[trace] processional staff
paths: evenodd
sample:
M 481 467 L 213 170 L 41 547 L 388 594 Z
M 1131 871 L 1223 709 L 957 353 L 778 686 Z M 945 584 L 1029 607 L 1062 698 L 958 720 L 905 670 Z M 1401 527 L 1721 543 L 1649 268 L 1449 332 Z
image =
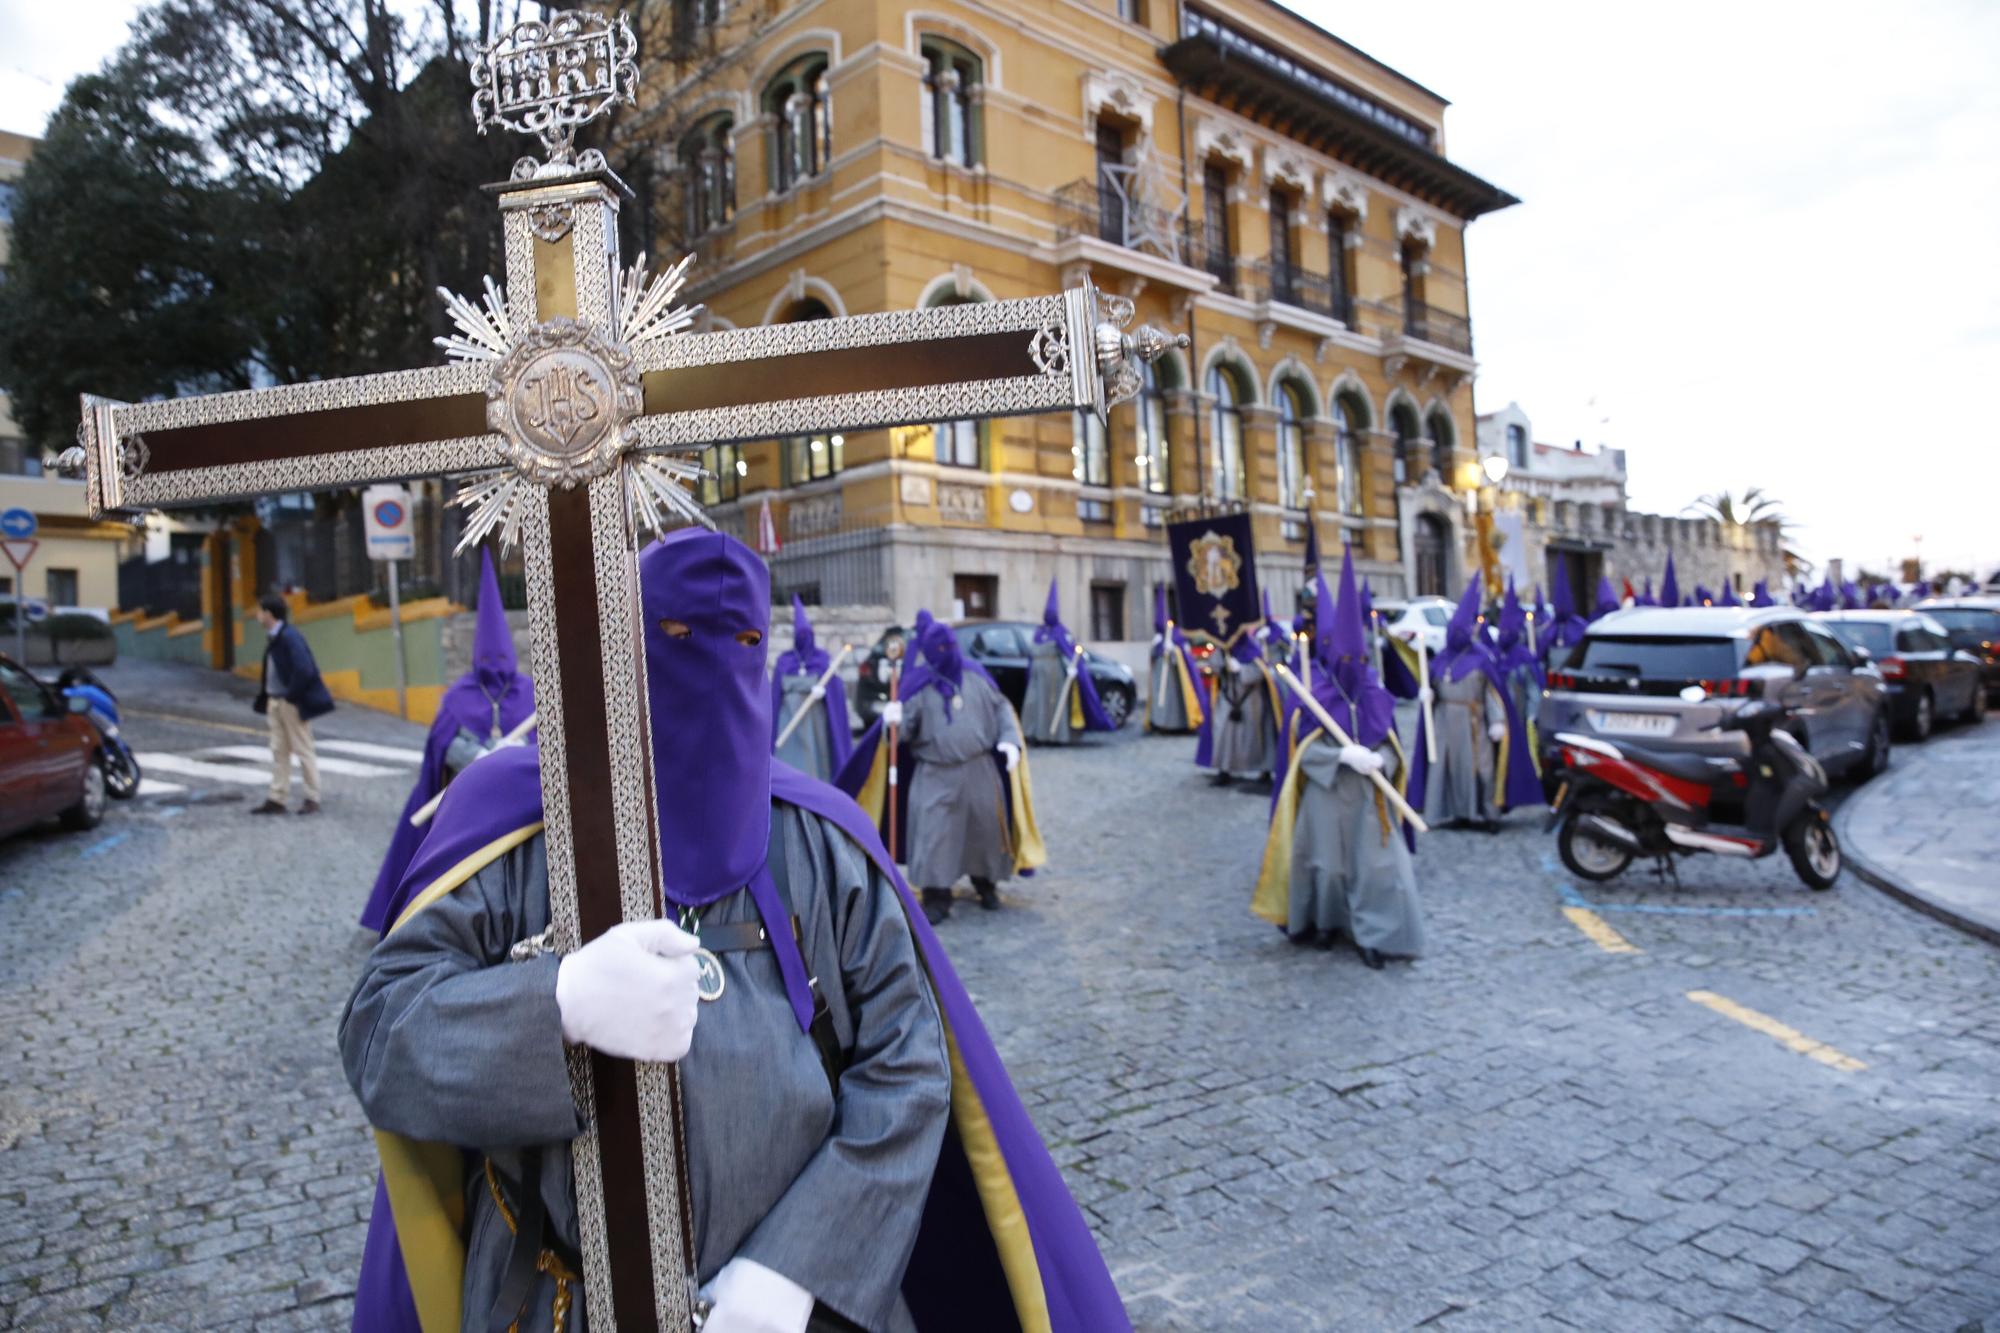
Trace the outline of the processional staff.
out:
M 451 475 L 467 477 L 455 502 L 470 509 L 460 550 L 492 534 L 525 550 L 552 937 L 565 954 L 623 921 L 656 919 L 663 910 L 636 553 L 642 531 L 707 520 L 689 487 L 705 474 L 693 457 L 710 445 L 839 430 L 1108 408 L 1139 393 L 1141 364 L 1188 340 L 1132 323 L 1134 304 L 1084 284 L 1057 295 L 694 334 L 692 311 L 676 303 L 692 257 L 656 275 L 620 264 L 617 213 L 631 194 L 596 150 L 575 150 L 575 130 L 638 94 L 637 40 L 626 19 L 575 9 L 518 24 L 478 52 L 472 104 L 476 125 L 539 135 L 546 158 L 522 157 L 495 195 L 504 229 L 505 283 L 487 277 L 479 303 L 443 292 L 457 335 L 441 339 L 448 365 L 134 405 L 84 394 L 82 427 L 62 466 L 85 474 L 91 515 Z M 689 1331 L 699 1311 L 678 1065 L 621 1061 L 579 1045 L 566 1052 L 575 1096 L 591 1126 L 571 1146 L 589 1323 L 601 1329 Z M 509 78 L 523 64 L 564 70 L 559 87 Z
M 773 745 L 773 750 L 781 749 L 802 722 L 814 705 L 824 701 L 826 688 L 846 658 L 850 655 L 852 646 L 844 643 L 839 652 L 817 680 L 806 700 L 796 711 L 780 732 Z M 846 718 L 830 719 L 830 724 L 845 724 Z

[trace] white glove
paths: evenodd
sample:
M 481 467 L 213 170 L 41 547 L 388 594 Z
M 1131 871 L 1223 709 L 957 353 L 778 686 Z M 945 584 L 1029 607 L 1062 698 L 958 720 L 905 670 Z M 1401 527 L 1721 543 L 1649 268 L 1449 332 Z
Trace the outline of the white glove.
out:
M 699 1006 L 695 938 L 667 919 L 620 923 L 560 961 L 555 992 L 565 1040 L 617 1057 L 656 1062 L 676 1062 L 688 1052 Z
M 1427 684 L 1420 687 L 1417 698 L 1420 704 L 1429 704 L 1434 702 L 1435 698 L 1434 690 Z
M 1489 739 L 1496 744 L 1507 737 L 1508 730 L 1507 725 L 1503 722 L 1496 722 L 1489 725 L 1488 730 Z
M 1341 747 L 1339 754 L 1339 763 L 1365 776 L 1382 770 L 1386 764 L 1383 758 L 1374 751 L 1356 744 L 1350 744 Z
M 1012 773 L 1017 768 L 1020 758 L 1020 749 L 1011 741 L 1001 741 L 996 747 L 1003 757 L 1007 772 Z
M 812 1293 L 775 1271 L 752 1260 L 739 1257 L 729 1261 L 704 1291 L 714 1306 L 702 1325 L 703 1333 L 804 1333 L 815 1301 Z
M 893 727 L 900 726 L 904 719 L 903 706 L 900 701 L 891 701 L 884 704 L 881 713 L 881 719 L 885 727 Z
M 1232 676 L 1240 676 L 1243 672 L 1244 668 L 1243 663 L 1239 660 L 1232 657 L 1227 660 L 1228 670 Z
M 826 692 L 826 687 L 816 682 L 808 691 L 808 703 L 816 703 L 824 699 Z

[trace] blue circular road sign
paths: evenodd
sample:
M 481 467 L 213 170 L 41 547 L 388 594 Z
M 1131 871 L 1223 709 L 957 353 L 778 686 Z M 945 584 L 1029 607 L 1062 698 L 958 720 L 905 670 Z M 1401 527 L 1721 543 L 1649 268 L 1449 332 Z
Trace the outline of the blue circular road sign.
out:
M 32 538 L 38 528 L 38 521 L 34 513 L 22 507 L 13 507 L 0 512 L 0 536 L 9 539 L 22 540 Z

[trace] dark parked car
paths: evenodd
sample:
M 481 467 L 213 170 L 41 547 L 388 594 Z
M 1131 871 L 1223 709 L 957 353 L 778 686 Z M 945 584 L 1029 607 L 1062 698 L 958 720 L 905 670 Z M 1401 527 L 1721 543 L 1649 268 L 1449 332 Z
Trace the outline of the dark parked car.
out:
M 1857 659 L 1839 638 L 1807 614 L 1790 607 L 1632 608 L 1600 617 L 1561 662 L 1553 662 L 1539 716 L 1538 737 L 1547 773 L 1559 768 L 1552 755 L 1557 733 L 1644 740 L 1693 753 L 1741 753 L 1742 736 L 1714 729 L 1724 716 L 1749 698 L 1770 699 L 1796 712 L 1789 729 L 1830 772 L 1875 773 L 1888 765 L 1890 741 L 1889 714 L 1881 677 L 1873 666 Z M 1680 691 L 1698 684 L 1708 696 L 1696 704 L 1682 700 Z
M 1983 721 L 1986 709 L 1986 693 L 1979 659 L 1954 647 L 1944 626 L 1928 615 L 1910 610 L 1858 610 L 1821 613 L 1818 618 L 1858 656 L 1873 662 L 1882 677 L 1894 721 L 1911 740 L 1926 740 L 1940 716 L 1971 722 Z
M 100 737 L 89 719 L 11 659 L 0 656 L 0 837 L 34 826 L 51 817 L 59 817 L 71 829 L 89 829 L 101 821 L 107 801 L 103 770 L 95 760 Z
M 1955 647 L 1973 655 L 1981 662 L 1982 674 L 1990 702 L 2000 702 L 2000 596 L 1927 599 L 1913 609 L 1930 617 L 1944 627 Z
M 1027 684 L 1029 650 L 1037 625 L 1024 622 L 966 621 L 953 624 L 965 654 L 986 668 L 1016 710 L 1022 706 Z M 887 629 L 870 651 L 860 669 L 854 705 L 865 727 L 877 718 L 886 699 L 889 674 L 887 650 L 891 642 L 902 643 L 908 632 L 900 626 Z M 1086 665 L 1108 717 L 1120 728 L 1131 714 L 1136 700 L 1136 686 L 1131 671 L 1121 664 L 1085 648 Z

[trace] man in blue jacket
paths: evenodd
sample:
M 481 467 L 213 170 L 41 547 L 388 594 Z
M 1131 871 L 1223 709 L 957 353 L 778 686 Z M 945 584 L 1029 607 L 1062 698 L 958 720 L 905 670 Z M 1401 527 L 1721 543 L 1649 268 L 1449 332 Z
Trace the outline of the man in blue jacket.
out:
M 256 815 L 286 813 L 292 755 L 298 755 L 305 800 L 297 813 L 304 815 L 319 814 L 319 772 L 309 722 L 331 711 L 334 706 L 303 634 L 288 625 L 288 606 L 277 594 L 261 597 L 257 616 L 267 635 L 260 692 L 253 709 L 267 718 L 272 754 L 272 782 L 266 801 L 249 812 Z

